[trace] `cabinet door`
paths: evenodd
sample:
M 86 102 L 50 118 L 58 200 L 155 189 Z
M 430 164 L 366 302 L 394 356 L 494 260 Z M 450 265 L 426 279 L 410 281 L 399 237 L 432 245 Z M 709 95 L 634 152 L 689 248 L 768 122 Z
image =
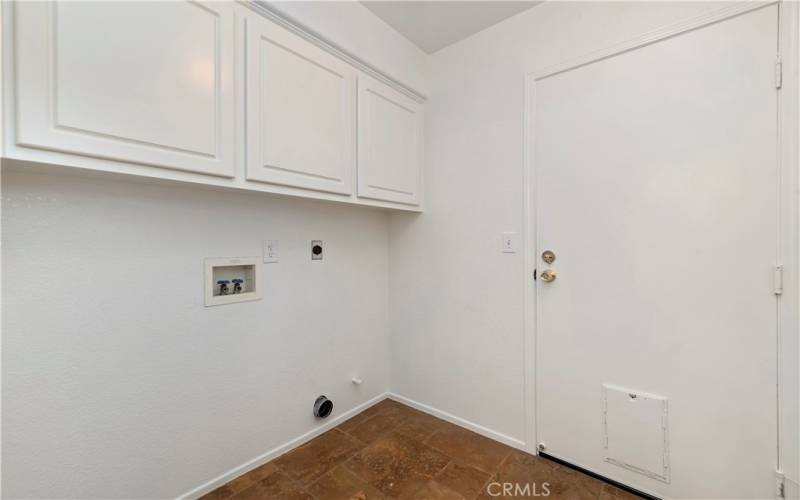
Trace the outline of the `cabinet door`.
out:
M 15 2 L 17 141 L 18 145 L 114 160 L 230 177 L 234 176 L 234 22 L 233 5 L 222 2 L 163 1 L 159 2 L 64 2 Z
M 342 194 L 351 194 L 353 173 L 355 165 L 355 72 L 346 63 L 279 26 L 260 17 L 251 16 L 246 19 L 246 62 L 247 178 L 251 180 Z
M 359 75 L 358 160 L 358 197 L 415 205 L 420 203 L 423 156 L 423 113 L 420 105 L 386 85 L 365 75 Z

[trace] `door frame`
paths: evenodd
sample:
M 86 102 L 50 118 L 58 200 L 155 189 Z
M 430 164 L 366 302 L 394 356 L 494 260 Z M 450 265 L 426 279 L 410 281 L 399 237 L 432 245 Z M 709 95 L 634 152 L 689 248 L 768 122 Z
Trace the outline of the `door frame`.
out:
M 537 404 L 537 318 L 538 300 L 533 275 L 537 265 L 537 228 L 532 231 L 536 218 L 536 174 L 533 139 L 537 81 L 667 39 L 674 36 L 772 5 L 779 5 L 779 39 L 776 53 L 782 65 L 782 84 L 778 96 L 778 185 L 775 190 L 779 200 L 778 218 L 779 228 L 776 263 L 783 266 L 783 291 L 777 301 L 777 376 L 776 403 L 778 420 L 776 442 L 775 466 L 778 482 L 785 474 L 788 499 L 800 492 L 800 350 L 800 308 L 798 264 L 800 260 L 800 205 L 798 193 L 800 189 L 800 171 L 798 149 L 800 142 L 800 101 L 798 79 L 800 64 L 800 5 L 796 2 L 773 1 L 764 3 L 736 3 L 660 28 L 596 51 L 527 73 L 524 80 L 524 151 L 523 155 L 524 217 L 524 386 L 525 450 L 538 455 L 537 423 L 539 414 Z

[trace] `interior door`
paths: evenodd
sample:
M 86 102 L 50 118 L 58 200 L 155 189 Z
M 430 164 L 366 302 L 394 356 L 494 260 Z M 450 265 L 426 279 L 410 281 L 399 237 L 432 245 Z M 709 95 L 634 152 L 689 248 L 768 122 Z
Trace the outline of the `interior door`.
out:
M 658 496 L 677 498 L 766 498 L 774 496 L 776 449 L 776 326 L 775 268 L 777 261 L 777 92 L 775 83 L 778 7 L 773 4 L 535 81 L 534 146 L 537 266 L 537 437 L 544 452 Z M 546 263 L 542 256 L 549 249 L 555 259 Z

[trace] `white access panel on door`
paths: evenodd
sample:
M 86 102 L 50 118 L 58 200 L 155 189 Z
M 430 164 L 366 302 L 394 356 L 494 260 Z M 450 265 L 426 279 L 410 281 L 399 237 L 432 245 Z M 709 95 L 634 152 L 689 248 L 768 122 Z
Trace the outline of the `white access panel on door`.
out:
M 669 482 L 668 445 L 668 407 L 666 398 L 645 393 L 631 389 L 627 389 L 603 384 L 603 404 L 604 444 L 606 452 L 606 461 L 649 477 Z
M 423 119 L 422 106 L 388 86 L 365 75 L 360 75 L 358 81 L 359 94 L 358 101 L 359 114 L 358 131 L 358 197 L 416 205 L 420 203 L 422 157 L 423 153 Z
M 234 96 L 233 79 L 234 21 L 233 6 L 227 2 L 15 2 L 16 128 L 16 143 L 22 146 L 228 177 L 234 176 Z
M 351 194 L 353 173 L 355 166 L 355 70 L 341 60 L 270 21 L 254 14 L 246 18 L 246 69 L 247 179 L 262 182 L 342 194 Z

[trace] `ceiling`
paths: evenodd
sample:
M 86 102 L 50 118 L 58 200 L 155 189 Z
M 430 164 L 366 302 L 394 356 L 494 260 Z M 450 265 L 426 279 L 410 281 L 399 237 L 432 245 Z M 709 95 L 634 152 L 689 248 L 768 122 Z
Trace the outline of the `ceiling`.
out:
M 542 2 L 538 1 L 412 1 L 398 1 L 362 0 L 361 3 L 420 48 L 427 53 L 432 53 L 482 30 Z

